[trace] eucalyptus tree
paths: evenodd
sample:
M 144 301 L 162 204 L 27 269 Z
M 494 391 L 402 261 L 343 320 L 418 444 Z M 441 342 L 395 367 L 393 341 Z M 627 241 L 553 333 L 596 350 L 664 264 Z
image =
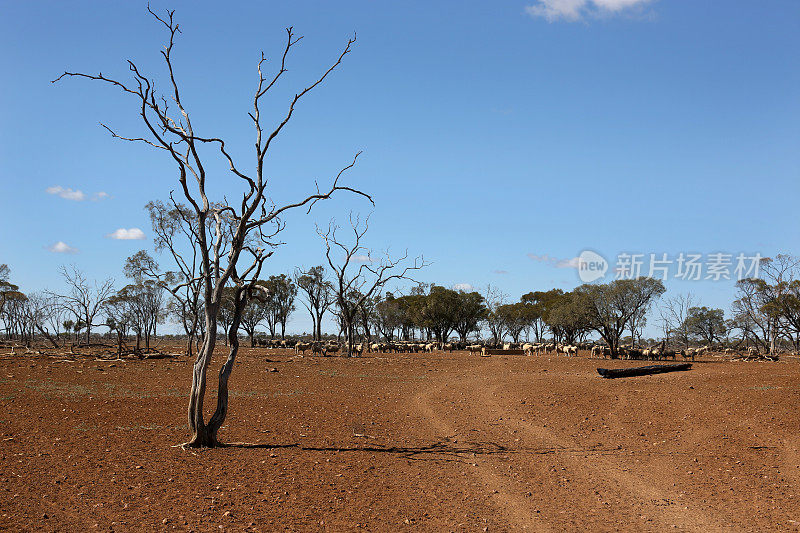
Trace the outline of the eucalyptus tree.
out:
M 688 314 L 684 326 L 691 336 L 711 345 L 723 339 L 727 332 L 728 327 L 724 315 L 723 309 L 703 307 L 692 307 L 688 310 Z
M 269 276 L 264 286 L 269 294 L 267 301 L 268 311 L 272 316 L 274 327 L 280 324 L 281 332 L 281 338 L 285 339 L 286 326 L 290 315 L 295 309 L 294 303 L 297 293 L 297 287 L 291 277 L 283 274 Z
M 127 325 L 136 333 L 136 353 L 141 355 L 141 342 L 144 341 L 145 352 L 150 350 L 151 338 L 156 335 L 157 325 L 165 319 L 163 298 L 164 288 L 153 280 L 145 279 L 125 286 L 115 294 L 114 304 L 127 307 Z
M 567 292 L 552 298 L 548 305 L 547 318 L 550 329 L 558 332 L 559 338 L 568 344 L 573 344 L 582 340 L 591 327 L 589 310 L 591 306 L 582 292 Z
M 464 291 L 458 291 L 458 298 L 459 304 L 456 310 L 453 330 L 458 334 L 461 341 L 465 343 L 470 333 L 479 332 L 481 321 L 485 320 L 487 312 L 484 298 L 479 292 L 475 291 L 468 292 Z
M 20 314 L 22 303 L 28 298 L 19 289 L 18 285 L 11 283 L 10 278 L 10 269 L 7 264 L 0 264 L 0 322 L 2 320 L 6 334 L 9 339 L 17 329 L 17 320 Z
M 253 293 L 252 297 L 248 299 L 241 316 L 241 326 L 248 335 L 251 347 L 255 347 L 255 336 L 257 327 L 264 321 L 268 313 L 268 298 L 262 289 Z M 263 281 L 259 281 L 257 284 L 263 286 L 265 285 Z
M 653 302 L 666 291 L 662 281 L 654 278 L 643 277 L 635 279 L 619 279 L 606 284 L 583 284 L 574 291 L 584 296 L 587 308 L 589 327 L 599 333 L 609 346 L 612 358 L 617 358 L 619 354 L 620 340 L 623 333 L 633 317 L 650 308 Z
M 800 258 L 785 254 L 779 254 L 772 258 L 762 258 L 760 265 L 763 278 L 747 278 L 737 281 L 737 297 L 732 306 L 734 328 L 740 330 L 744 339 L 771 353 L 776 351 L 779 338 L 784 337 L 796 346 L 800 346 Z
M 422 307 L 422 325 L 429 329 L 433 334 L 436 340 L 441 343 L 446 342 L 450 334 L 454 329 L 458 321 L 458 309 L 461 302 L 457 291 L 436 285 L 430 287 L 430 292 L 424 298 L 424 304 Z
M 0 315 L 2 315 L 6 302 L 11 299 L 19 297 L 22 294 L 19 290 L 19 286 L 10 282 L 10 269 L 7 264 L 0 264 Z
M 148 202 L 145 207 L 150 217 L 154 243 L 156 252 L 169 254 L 173 261 L 174 269 L 162 273 L 159 269 L 146 271 L 150 278 L 156 280 L 170 293 L 171 297 L 168 307 L 171 315 L 178 319 L 187 337 L 187 355 L 192 358 L 194 342 L 201 334 L 203 326 L 202 279 L 199 275 L 200 259 L 198 233 L 198 218 L 194 210 L 184 204 L 173 201 L 170 206 L 159 200 Z
M 313 340 L 321 340 L 322 336 L 322 320 L 325 314 L 334 302 L 333 292 L 331 283 L 326 277 L 325 268 L 321 265 L 312 267 L 305 271 L 299 270 L 295 272 L 294 281 L 296 286 L 303 296 L 300 301 L 309 312 L 312 318 L 313 332 Z
M 163 84 L 132 61 L 127 62 L 131 77 L 128 81 L 95 73 L 65 72 L 56 81 L 71 76 L 97 81 L 120 91 L 129 98 L 146 132 L 142 135 L 122 135 L 103 124 L 114 138 L 147 145 L 164 154 L 177 170 L 177 183 L 191 216 L 188 237 L 196 247 L 199 259 L 196 276 L 203 307 L 204 335 L 192 369 L 192 381 L 187 415 L 190 437 L 186 445 L 193 447 L 212 447 L 218 444 L 218 431 L 226 419 L 228 407 L 228 382 L 238 351 L 238 331 L 241 315 L 247 300 L 255 290 L 260 290 L 256 284 L 264 262 L 274 251 L 274 238 L 284 227 L 282 216 L 300 207 L 308 211 L 319 201 L 329 199 L 338 191 L 348 191 L 371 199 L 367 194 L 339 183 L 341 176 L 356 164 L 357 155 L 335 175 L 329 187 L 321 189 L 315 185 L 312 194 L 277 204 L 270 198 L 265 163 L 277 139 L 294 115 L 298 102 L 327 79 L 351 50 L 355 37 L 349 39 L 332 64 L 316 79 L 296 93 L 274 127 L 268 127 L 261 115 L 265 98 L 287 72 L 287 57 L 300 40 L 291 27 L 286 29 L 286 40 L 274 75 L 265 75 L 267 57 L 262 53 L 257 63 L 256 85 L 249 113 L 255 138 L 252 165 L 248 168 L 236 161 L 225 141 L 196 127 L 179 82 L 179 72 L 173 59 L 175 40 L 180 31 L 172 10 L 161 16 L 147 8 L 156 22 L 166 28 L 167 43 L 160 52 L 168 74 Z M 223 289 L 230 286 L 235 289 L 233 320 L 227 332 L 230 348 L 219 374 L 216 409 L 207 421 L 204 414 L 207 374 L 215 350 L 217 334 L 217 317 Z M 234 181 L 213 172 L 215 152 L 234 177 Z M 222 186 L 226 194 L 218 202 L 209 196 Z M 160 93 L 157 87 L 167 87 L 168 96 Z M 177 209 L 180 204 L 170 195 L 171 204 Z
M 394 293 L 387 291 L 384 297 L 377 300 L 373 317 L 374 325 L 377 330 L 387 341 L 391 342 L 395 336 L 395 331 L 401 328 L 403 321 L 403 312 L 402 299 L 395 297 Z
M 522 302 L 518 302 L 511 304 L 505 304 L 497 307 L 495 314 L 502 324 L 504 332 L 508 334 L 514 343 L 518 343 L 523 330 L 530 325 L 533 319 L 531 307 Z

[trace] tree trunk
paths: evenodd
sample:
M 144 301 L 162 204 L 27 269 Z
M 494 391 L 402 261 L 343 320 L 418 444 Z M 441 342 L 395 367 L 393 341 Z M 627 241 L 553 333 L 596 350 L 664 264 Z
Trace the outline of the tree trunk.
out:
M 198 352 L 193 368 L 192 384 L 188 409 L 188 424 L 191 435 L 187 445 L 191 447 L 212 447 L 217 444 L 209 429 L 205 424 L 203 414 L 203 407 L 206 385 L 207 372 L 213 353 L 216 341 L 217 325 L 216 317 L 218 309 L 218 304 L 212 304 L 205 310 L 205 333 L 202 346 Z
M 320 340 L 322 340 L 317 337 L 317 333 L 316 318 L 314 311 L 310 312 L 312 319 L 312 340 L 316 341 Z
M 58 348 L 59 346 L 55 339 L 43 328 L 41 326 L 37 325 L 37 329 L 44 335 L 53 346 L 54 348 Z
M 219 444 L 217 437 L 218 430 L 224 422 L 227 414 L 228 404 L 228 381 L 234 365 L 239 346 L 238 331 L 242 311 L 244 307 L 245 299 L 243 296 L 243 292 L 240 288 L 235 296 L 234 314 L 228 332 L 228 336 L 229 354 L 227 359 L 220 369 L 218 386 L 217 405 L 214 413 L 210 419 L 208 424 L 207 429 L 211 442 L 215 445 Z
M 316 330 L 317 340 L 322 340 L 321 325 L 322 318 L 323 314 L 318 312 L 317 316 L 316 325 Z
M 610 379 L 611 378 L 630 377 L 650 375 L 669 372 L 691 370 L 692 363 L 680 363 L 682 364 L 662 365 L 654 365 L 639 367 L 616 369 L 611 369 L 597 368 L 598 373 L 604 378 Z

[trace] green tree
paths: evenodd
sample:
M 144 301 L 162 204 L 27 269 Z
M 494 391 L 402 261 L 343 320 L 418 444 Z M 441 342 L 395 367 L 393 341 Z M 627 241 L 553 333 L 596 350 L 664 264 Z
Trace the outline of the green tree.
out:
M 548 300 L 547 323 L 552 331 L 557 332 L 559 339 L 568 344 L 574 344 L 580 341 L 591 328 L 591 315 L 589 310 L 591 305 L 585 294 L 577 291 L 554 296 Z
M 453 328 L 459 336 L 462 343 L 467 342 L 467 338 L 470 333 L 479 331 L 481 322 L 486 318 L 488 312 L 484 298 L 481 294 L 476 291 L 470 292 L 458 291 L 458 304 L 456 309 L 454 326 Z
M 620 340 L 625 329 L 634 316 L 647 310 L 657 298 L 661 296 L 666 290 L 661 279 L 645 278 L 615 280 L 606 284 L 584 284 L 574 290 L 578 293 L 584 295 L 588 313 L 590 328 L 598 332 L 608 345 L 611 351 L 611 357 L 616 359 L 619 355 Z
M 690 307 L 686 320 L 685 327 L 691 336 L 704 342 L 711 345 L 720 340 L 725 336 L 727 329 L 724 313 L 722 309 L 704 307 Z

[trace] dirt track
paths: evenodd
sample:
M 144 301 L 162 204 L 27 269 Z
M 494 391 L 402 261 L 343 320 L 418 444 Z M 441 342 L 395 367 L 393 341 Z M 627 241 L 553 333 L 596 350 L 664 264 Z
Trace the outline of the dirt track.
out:
M 185 409 L 190 363 L 187 359 L 112 362 L 17 356 L 0 358 L 0 454 L 0 528 L 39 530 L 226 530 L 515 531 L 614 530 L 773 531 L 800 530 L 800 365 L 796 359 L 778 363 L 698 362 L 690 372 L 603 381 L 594 368 L 636 365 L 584 358 L 446 355 L 371 355 L 362 359 L 294 357 L 277 351 L 245 350 L 233 372 L 230 418 L 220 437 L 235 446 L 196 453 L 171 447 L 186 438 Z

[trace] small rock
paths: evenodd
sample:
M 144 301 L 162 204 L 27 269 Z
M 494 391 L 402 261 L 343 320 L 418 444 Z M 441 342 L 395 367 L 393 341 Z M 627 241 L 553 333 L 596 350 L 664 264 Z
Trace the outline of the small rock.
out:
M 168 518 L 164 518 L 162 521 L 162 524 L 166 524 L 170 521 L 169 520 Z

